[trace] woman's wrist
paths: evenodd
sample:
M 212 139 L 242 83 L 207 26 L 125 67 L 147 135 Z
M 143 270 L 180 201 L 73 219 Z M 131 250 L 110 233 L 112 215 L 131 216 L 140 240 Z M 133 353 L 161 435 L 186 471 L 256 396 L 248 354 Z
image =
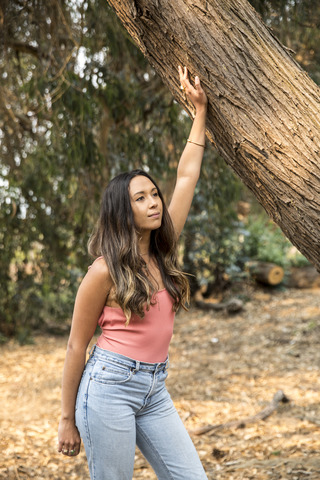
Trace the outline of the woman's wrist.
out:
M 206 115 L 207 111 L 207 104 L 199 106 L 196 107 L 196 115 Z
M 200 143 L 190 139 L 189 137 L 187 140 L 187 143 L 190 143 L 198 146 L 201 147 L 205 148 L 205 143 Z
M 75 422 L 75 418 L 67 417 L 69 418 L 61 417 L 60 422 L 62 426 L 62 424 L 65 425 L 75 425 L 76 421 Z
M 61 415 L 61 419 L 62 421 L 66 421 L 67 423 L 67 421 L 74 422 L 75 420 L 75 412 L 69 414 L 65 413 L 62 413 Z

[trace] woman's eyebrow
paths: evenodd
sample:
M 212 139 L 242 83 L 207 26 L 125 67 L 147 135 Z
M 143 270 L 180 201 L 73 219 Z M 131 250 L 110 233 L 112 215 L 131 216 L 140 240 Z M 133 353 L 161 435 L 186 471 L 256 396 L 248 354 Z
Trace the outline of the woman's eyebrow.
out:
M 136 192 L 132 195 L 134 196 L 138 194 L 145 194 L 145 191 L 139 191 L 137 192 Z M 153 192 L 151 191 L 158 190 L 156 189 L 158 188 L 154 187 L 149 191 Z

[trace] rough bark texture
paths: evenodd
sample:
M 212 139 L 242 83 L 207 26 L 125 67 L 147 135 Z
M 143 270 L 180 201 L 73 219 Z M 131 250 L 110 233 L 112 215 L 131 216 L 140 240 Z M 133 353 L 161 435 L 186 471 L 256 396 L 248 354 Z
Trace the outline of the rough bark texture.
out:
M 320 141 L 320 90 L 261 21 L 259 16 L 246 0 L 125 0 L 121 1 L 108 0 L 132 37 L 179 102 L 192 114 L 191 106 L 187 104 L 179 87 L 177 65 L 186 65 L 192 75 L 198 74 L 207 93 L 209 101 L 207 131 L 207 136 L 216 146 L 226 161 L 253 192 L 270 216 L 281 228 L 294 245 L 320 270 L 320 168 L 319 163 Z

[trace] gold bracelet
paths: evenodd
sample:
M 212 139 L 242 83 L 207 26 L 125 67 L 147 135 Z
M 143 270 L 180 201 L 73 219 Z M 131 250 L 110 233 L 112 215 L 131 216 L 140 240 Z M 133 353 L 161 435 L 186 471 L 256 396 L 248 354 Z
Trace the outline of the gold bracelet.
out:
M 187 139 L 187 142 L 192 143 L 203 148 L 205 148 L 205 145 L 192 141 L 189 139 Z

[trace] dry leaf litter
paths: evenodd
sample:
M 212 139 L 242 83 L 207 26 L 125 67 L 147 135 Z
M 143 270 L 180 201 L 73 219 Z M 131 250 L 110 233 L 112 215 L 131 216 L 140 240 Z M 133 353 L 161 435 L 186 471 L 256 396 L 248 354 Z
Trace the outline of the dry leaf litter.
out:
M 177 408 L 192 437 L 210 480 L 306 480 L 320 480 L 320 317 L 319 290 L 277 290 L 271 293 L 267 289 L 250 287 L 243 312 L 232 316 L 224 312 L 205 312 L 193 308 L 187 313 L 181 312 L 177 315 L 174 335 L 170 349 L 170 367 L 167 385 Z M 56 480 L 89 479 L 84 449 L 78 457 L 70 458 L 57 453 L 57 430 L 60 408 L 61 378 L 67 337 L 35 336 L 35 344 L 21 347 L 12 341 L 1 348 L 0 392 L 1 398 L 0 423 L 0 479 L 9 480 Z M 198 428 L 247 418 L 254 415 L 265 408 L 280 388 L 291 401 L 282 405 L 267 419 L 246 424 L 241 428 L 221 428 L 202 435 L 191 433 Z M 156 476 L 137 449 L 133 480 L 155 480 Z

